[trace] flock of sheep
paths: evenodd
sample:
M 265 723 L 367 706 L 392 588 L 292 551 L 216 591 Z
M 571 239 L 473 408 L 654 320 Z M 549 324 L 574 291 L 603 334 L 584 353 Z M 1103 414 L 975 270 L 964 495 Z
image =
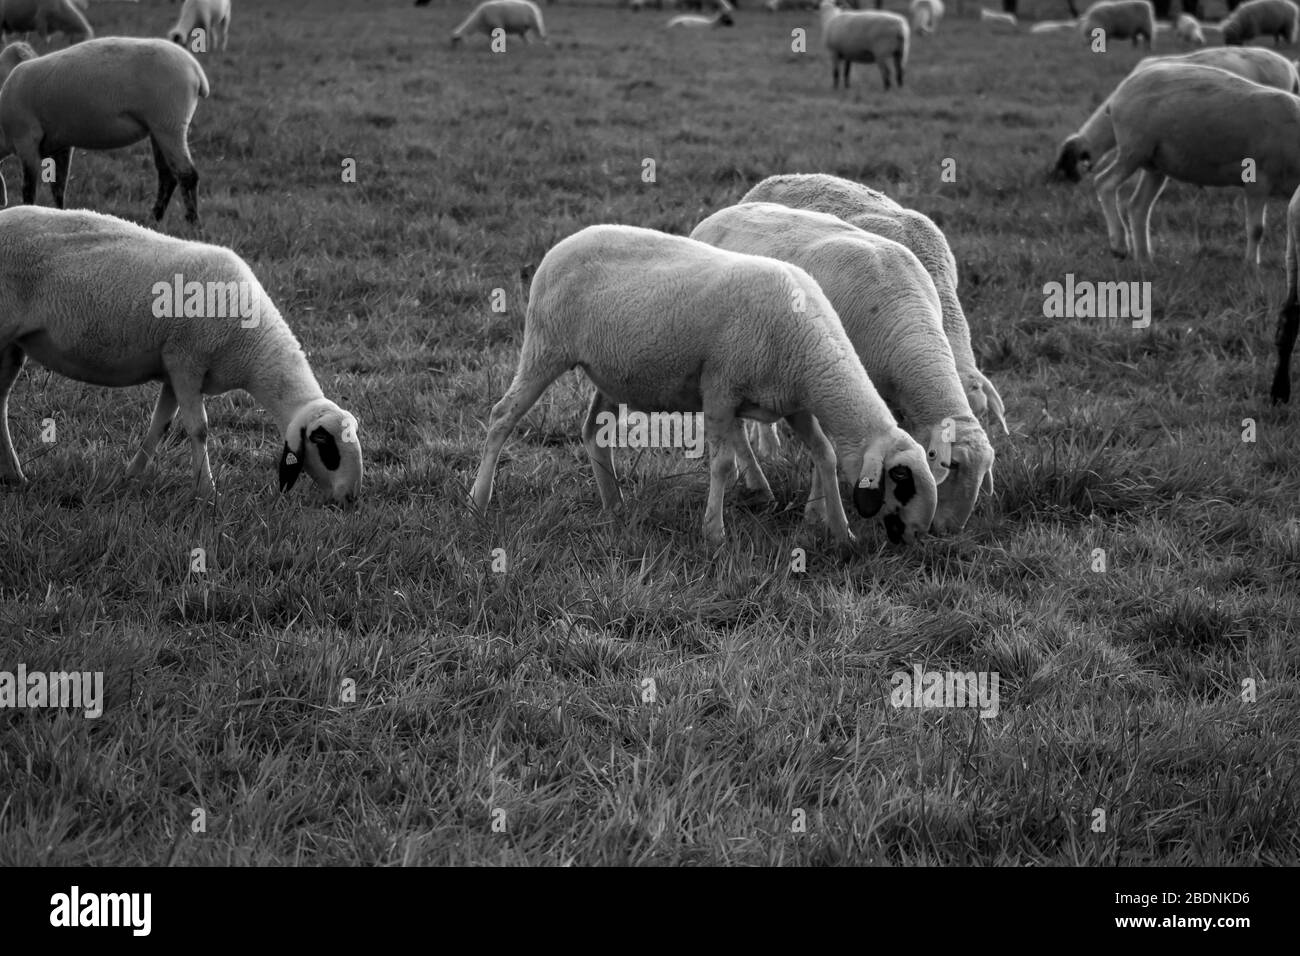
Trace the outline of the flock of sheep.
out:
M 723 493 L 737 473 L 752 494 L 773 498 L 750 436 L 765 450 L 782 420 L 812 453 L 814 468 L 805 516 L 844 543 L 852 540 L 838 485 L 847 481 L 859 514 L 880 517 L 891 542 L 961 529 L 993 481 L 994 450 L 982 423 L 995 422 L 1009 435 L 1001 395 L 976 364 L 952 251 L 936 223 L 871 188 L 829 175 L 773 175 L 682 237 L 620 224 L 588 227 L 551 248 L 533 277 L 519 362 L 512 383 L 490 414 L 484 451 L 469 499 L 480 514 L 489 506 L 498 458 L 512 430 L 558 376 L 580 367 L 595 386 L 582 434 L 603 506 L 620 503 L 611 447 L 599 435 L 600 419 L 624 409 L 702 414 L 711 463 L 703 532 L 712 543 L 724 539 Z M 10 33 L 64 29 L 81 42 L 40 57 L 23 41 L 0 51 L 0 157 L 16 152 L 23 166 L 23 205 L 0 215 L 0 481 L 25 481 L 6 423 L 8 395 L 27 357 L 73 379 L 114 387 L 163 382 L 147 434 L 128 471 L 139 476 L 178 412 L 190 440 L 196 486 L 206 496 L 215 492 L 206 450 L 204 395 L 246 389 L 274 417 L 284 439 L 279 462 L 280 488 L 287 492 L 304 470 L 337 503 L 357 500 L 364 470 L 355 417 L 325 397 L 298 342 L 246 263 L 227 248 L 174 238 L 95 212 L 62 210 L 72 150 L 116 148 L 149 138 L 158 170 L 157 220 L 179 183 L 190 222 L 197 222 L 197 179 L 185 136 L 198 101 L 210 92 L 205 72 L 185 46 L 196 34 L 227 39 L 230 0 L 186 0 L 168 39 L 96 38 L 72 0 L 0 0 L 0 26 Z M 1266 198 L 1293 194 L 1288 221 L 1288 296 L 1280 327 L 1273 399 L 1289 399 L 1289 359 L 1300 322 L 1300 76 L 1294 63 L 1268 49 L 1230 45 L 1142 61 L 1060 150 L 1055 169 L 1071 181 L 1093 169 L 1114 252 L 1150 262 L 1150 209 L 1168 179 L 1245 188 L 1248 217 L 1247 257 L 1257 263 Z M 885 11 L 844 11 L 827 0 L 821 4 L 823 38 L 838 81 L 852 62 L 876 62 L 885 80 L 902 84 L 911 31 L 933 32 L 943 13 L 942 0 L 914 0 L 911 20 Z M 216 321 L 203 305 L 159 312 L 145 308 L 174 275 L 205 288 L 248 290 L 254 322 Z M 471 32 L 547 36 L 540 10 L 528 0 L 487 0 L 452 32 L 453 44 Z M 1070 24 L 1151 43 L 1157 31 L 1148 0 L 1103 0 Z M 1222 25 L 1229 44 L 1260 35 L 1296 37 L 1297 8 L 1288 0 L 1250 0 Z M 45 164 L 52 163 L 54 210 L 32 206 Z M 1126 203 L 1118 191 L 1132 177 L 1137 181 Z

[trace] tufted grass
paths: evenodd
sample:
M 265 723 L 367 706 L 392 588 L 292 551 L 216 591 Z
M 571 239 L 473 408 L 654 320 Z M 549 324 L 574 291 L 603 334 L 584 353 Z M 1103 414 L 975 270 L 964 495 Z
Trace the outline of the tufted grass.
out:
M 232 245 L 255 269 L 307 346 L 326 393 L 359 415 L 367 468 L 364 502 L 353 513 L 321 507 L 308 485 L 282 500 L 274 491 L 275 428 L 244 394 L 208 400 L 218 502 L 191 504 L 185 440 L 170 435 L 143 488 L 123 483 L 124 466 L 147 425 L 154 389 L 94 389 L 29 366 L 16 386 L 9 417 L 31 484 L 0 493 L 0 668 L 103 670 L 108 706 L 98 721 L 51 711 L 0 711 L 0 864 L 818 864 L 1294 864 L 1300 836 L 1296 778 L 1300 471 L 1295 412 L 1267 405 L 1272 319 L 1282 294 L 1282 203 L 1274 204 L 1259 277 L 1243 269 L 1240 199 L 1172 184 L 1156 208 L 1154 273 L 1112 260 L 1091 192 L 1042 181 L 1056 147 L 1138 58 L 1127 46 L 1100 58 L 1063 38 L 996 35 L 955 19 L 916 44 L 906 92 L 885 97 L 868 67 L 848 95 L 832 95 L 826 59 L 790 52 L 790 32 L 812 15 L 741 12 L 732 32 L 670 37 L 664 13 L 549 6 L 550 45 L 492 55 L 481 37 L 453 56 L 444 43 L 460 7 L 411 8 L 405 0 L 315 0 L 310 18 L 285 0 L 240 7 L 229 52 L 205 59 L 213 90 L 193 130 L 207 240 Z M 514 370 L 529 271 L 554 242 L 587 223 L 625 222 L 682 232 L 771 172 L 833 172 L 883 187 L 939 220 L 952 239 L 977 352 L 1006 399 L 1014 435 L 995 437 L 997 489 L 962 534 L 902 550 L 859 521 L 860 547 L 847 560 L 799 521 L 807 464 L 782 458 L 768 469 L 784 511 L 762 515 L 728 504 L 728 544 L 711 552 L 700 536 L 705 468 L 667 452 L 623 453 L 625 512 L 602 515 L 578 436 L 586 388 L 572 375 L 554 385 L 505 448 L 490 513 L 477 519 L 464 506 L 488 411 Z M 1043 318 L 1043 284 L 1076 278 L 1151 280 L 1156 315 L 1146 331 L 1116 320 Z M 141 220 L 154 192 L 148 148 L 75 156 L 72 202 Z M 1000 715 L 892 709 L 890 674 L 914 667 L 999 673 Z M 160 34 L 175 8 L 108 4 L 91 10 L 100 33 Z M 358 160 L 359 183 L 340 182 L 345 157 Z M 790 572 L 792 548 L 807 549 L 807 572 Z M 190 572 L 192 549 L 205 548 L 207 572 Z M 57 422 L 57 443 L 41 444 L 43 419 Z M 507 312 L 490 311 L 492 289 L 506 290 Z M 944 158 L 956 160 L 957 182 L 939 181 Z M 656 184 L 640 180 L 645 157 L 656 159 Z M 185 234 L 175 205 L 163 228 Z

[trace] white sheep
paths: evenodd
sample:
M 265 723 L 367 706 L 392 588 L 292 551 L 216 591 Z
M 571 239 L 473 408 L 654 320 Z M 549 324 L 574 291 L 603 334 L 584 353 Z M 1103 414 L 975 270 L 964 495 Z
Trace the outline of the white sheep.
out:
M 139 477 L 178 410 L 189 439 L 198 493 L 209 497 L 216 492 L 206 449 L 207 421 L 202 397 L 243 388 L 270 412 L 285 439 L 279 466 L 280 490 L 288 491 L 303 468 L 336 502 L 352 502 L 361 491 L 362 461 L 354 417 L 325 398 L 297 340 L 246 263 L 228 248 L 172 238 L 114 217 L 86 211 L 59 211 L 38 207 L 19 207 L 0 212 L 0 393 L 0 479 L 19 484 L 25 481 L 7 426 L 8 395 L 27 357 L 52 371 L 95 386 L 126 387 L 159 380 L 163 383 L 146 436 L 127 473 Z
M 530 0 L 486 0 L 477 6 L 463 22 L 451 32 L 451 45 L 456 46 L 466 34 L 480 33 L 490 36 L 499 28 L 507 35 L 517 35 L 532 43 L 531 34 L 535 33 L 543 42 L 548 41 L 540 8 Z
M 912 30 L 919 35 L 928 35 L 933 33 L 937 30 L 938 24 L 945 12 L 943 0 L 911 0 L 910 7 L 912 18 Z
M 820 6 L 823 43 L 830 53 L 833 67 L 833 88 L 838 88 L 842 63 L 844 86 L 848 89 L 850 67 L 853 62 L 876 63 L 880 69 L 886 91 L 891 87 L 891 62 L 899 86 L 903 86 L 904 72 L 910 45 L 910 30 L 906 19 L 898 14 L 879 10 L 853 12 L 840 10 L 832 0 L 823 0 Z
M 904 208 L 882 193 L 852 181 L 824 174 L 790 174 L 767 177 L 743 196 L 741 202 L 771 202 L 831 214 L 864 230 L 898 242 L 912 251 L 929 272 L 941 302 L 944 327 L 972 410 L 978 415 L 994 418 L 1008 435 L 1004 404 L 995 386 L 977 367 L 966 317 L 957 294 L 958 280 L 956 260 L 943 233 L 933 221 L 917 211 Z
M 177 21 L 167 36 L 172 42 L 182 45 L 194 52 L 204 52 L 215 48 L 214 30 L 220 33 L 220 48 L 224 51 L 227 47 L 231 13 L 231 0 L 184 0 Z
M 1286 254 L 1287 295 L 1278 319 L 1276 339 L 1278 361 L 1271 390 L 1272 403 L 1289 402 L 1291 393 L 1290 368 L 1292 354 L 1300 327 L 1300 188 L 1293 195 L 1288 204 Z
M 1037 22 L 1031 25 L 1029 30 L 1030 34 L 1040 34 L 1070 32 L 1077 31 L 1079 20 L 1073 19 L 1069 20 L 1046 20 Z
M 1017 18 L 1013 13 L 997 11 L 991 9 L 982 7 L 980 11 L 980 21 L 995 25 L 1009 26 L 1013 29 L 1018 29 L 1018 22 Z
M 1079 21 L 1079 31 L 1091 42 L 1095 30 L 1102 30 L 1106 40 L 1131 38 L 1135 46 L 1140 38 L 1145 39 L 1147 48 L 1151 49 L 1155 35 L 1155 10 L 1150 0 L 1100 0 L 1087 8 Z
M 1272 51 L 1256 47 L 1214 47 L 1173 56 L 1144 58 L 1134 69 L 1134 73 L 1158 63 L 1181 62 L 1217 67 L 1258 83 L 1295 93 L 1300 93 L 1300 74 L 1295 63 Z M 1054 176 L 1072 182 L 1079 182 L 1083 173 L 1108 162 L 1108 153 L 1114 148 L 1115 138 L 1108 111 L 1110 100 L 1109 96 L 1089 117 L 1079 129 L 1062 143 L 1053 172 Z
M 73 0 L 0 0 L 0 35 L 15 33 L 28 34 L 35 31 L 47 43 L 50 35 L 57 32 L 63 32 L 71 44 L 94 37 L 94 31 L 79 7 Z
M 1095 173 L 1097 191 L 1106 219 L 1111 250 L 1119 257 L 1131 252 L 1139 264 L 1150 264 L 1150 211 L 1169 177 L 1198 186 L 1232 186 L 1244 189 L 1247 230 L 1246 261 L 1258 264 L 1267 200 L 1272 196 L 1290 196 L 1300 184 L 1300 97 L 1247 80 L 1219 68 L 1169 60 L 1135 71 L 1120 84 L 1109 100 L 1108 110 L 1116 141 L 1113 160 Z M 1140 170 L 1142 175 L 1126 206 L 1126 216 L 1119 216 L 1119 185 Z
M 197 61 L 187 50 L 161 39 L 109 37 L 94 39 L 16 64 L 0 89 L 0 159 L 16 152 L 23 167 L 22 202 L 33 204 L 44 158 L 53 158 L 54 177 L 50 184 L 55 205 L 62 208 L 73 149 L 116 149 L 149 138 L 160 182 L 153 211 L 155 220 L 161 220 L 176 185 L 180 183 L 188 222 L 198 225 L 197 176 L 189 151 L 186 135 L 199 98 L 209 96 L 209 82 Z M 8 200 L 0 177 L 0 203 Z
M 667 28 L 682 28 L 691 29 L 714 28 L 723 26 L 730 27 L 735 25 L 730 10 L 723 10 L 712 17 L 706 17 L 698 15 L 681 15 L 671 18 L 667 24 Z
M 835 473 L 854 484 L 854 505 L 866 517 L 884 510 L 884 522 L 890 541 L 911 540 L 930 526 L 936 506 L 936 488 L 922 448 L 899 427 L 867 375 L 833 309 L 814 280 L 802 270 L 776 260 L 724 251 L 694 240 L 630 226 L 591 226 L 559 242 L 543 259 L 532 281 L 519 364 L 510 387 L 493 409 L 470 503 L 482 514 L 491 498 L 496 463 L 509 433 L 556 378 L 579 366 L 597 387 L 582 432 L 604 508 L 613 508 L 621 501 L 610 448 L 597 437 L 598 418 L 622 405 L 644 411 L 701 412 L 712 461 L 703 532 L 711 542 L 722 541 L 724 485 L 738 464 L 748 486 L 770 501 L 772 494 L 745 436 L 741 417 L 770 423 L 784 418 L 813 453 L 819 501 L 808 509 L 809 517 L 825 515 L 834 536 L 851 542 Z
M 1198 46 L 1205 46 L 1206 40 L 1200 23 L 1193 15 L 1186 13 L 1181 13 L 1177 18 L 1175 26 L 1175 35 L 1183 44 Z
M 991 490 L 994 452 L 967 399 L 943 325 L 942 311 L 935 285 L 919 259 L 903 245 L 858 228 L 832 215 L 770 203 L 742 203 L 722 210 L 703 220 L 690 237 L 731 251 L 771 257 L 797 265 L 816 280 L 837 314 L 874 386 L 900 418 L 900 423 L 927 451 L 930 468 L 938 486 L 938 502 L 932 526 L 939 534 L 962 529 L 972 512 L 983 485 Z
M 1300 38 L 1300 8 L 1290 0 L 1249 0 L 1239 6 L 1219 24 L 1225 45 L 1241 45 L 1254 38 L 1272 36 L 1276 46 L 1284 40 L 1290 45 Z

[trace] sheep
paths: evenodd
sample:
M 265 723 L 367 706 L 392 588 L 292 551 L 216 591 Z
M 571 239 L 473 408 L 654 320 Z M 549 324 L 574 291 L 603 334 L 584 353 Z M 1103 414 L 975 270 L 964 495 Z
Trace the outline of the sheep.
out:
M 491 413 L 483 455 L 469 501 L 481 515 L 491 498 L 496 463 L 509 433 L 554 380 L 573 367 L 581 367 L 596 386 L 582 433 L 604 509 L 620 503 L 611 452 L 596 432 L 600 418 L 621 404 L 643 411 L 702 412 L 706 439 L 711 451 L 709 492 L 704 519 L 705 539 L 717 544 L 725 538 L 722 510 L 725 483 L 737 464 L 749 488 L 771 502 L 772 494 L 745 436 L 741 418 L 770 422 L 784 418 L 813 453 L 818 491 L 806 511 L 810 519 L 824 517 L 840 542 L 852 542 L 836 479 L 836 471 L 854 485 L 855 508 L 867 518 L 881 512 L 889 540 L 911 542 L 931 525 L 938 494 L 922 448 L 899 426 L 871 382 L 835 312 L 814 280 L 799 268 L 767 258 L 723 251 L 695 240 L 631 226 L 596 225 L 565 238 L 547 253 L 533 277 L 519 362 L 513 381 Z
M 102 37 L 16 64 L 0 89 L 0 159 L 16 152 L 23 167 L 22 202 L 34 203 L 43 158 L 53 158 L 55 175 L 49 186 L 56 206 L 63 208 L 73 148 L 112 149 L 128 146 L 147 137 L 151 142 L 159 183 L 153 214 L 160 221 L 178 182 L 181 186 L 188 222 L 198 227 L 197 190 L 198 175 L 188 149 L 187 132 L 199 98 L 209 96 L 209 82 L 197 61 L 187 50 L 161 39 Z M 3 180 L 0 176 L 0 203 L 7 203 Z
M 1018 21 L 1016 17 L 1013 13 L 995 11 L 988 8 L 981 8 L 980 13 L 980 21 L 992 24 L 1009 26 L 1014 29 L 1018 29 Z
M 971 342 L 969 327 L 957 293 L 958 278 L 956 261 L 943 233 L 934 222 L 921 213 L 904 208 L 880 192 L 849 180 L 823 174 L 791 174 L 768 177 L 746 193 L 740 202 L 776 202 L 784 205 L 831 214 L 860 228 L 902 244 L 917 256 L 931 276 L 941 302 L 944 328 L 972 410 L 978 415 L 991 417 L 999 423 L 1004 433 L 1009 434 L 1003 401 L 995 386 L 977 367 Z
M 37 32 L 47 43 L 52 33 L 64 32 L 70 45 L 94 37 L 94 31 L 79 7 L 73 0 L 0 0 L 0 34 Z
M 1272 36 L 1276 46 L 1284 39 L 1289 45 L 1300 38 L 1300 8 L 1290 0 L 1247 0 L 1230 13 L 1220 24 L 1225 45 L 1241 45 L 1254 38 Z
M 933 33 L 937 28 L 939 20 L 943 17 L 945 10 L 942 0 L 911 0 L 910 9 L 912 16 L 912 30 L 920 35 L 928 35 Z
M 1291 357 L 1300 328 L 1300 188 L 1292 196 L 1288 204 L 1286 252 L 1287 294 L 1278 319 L 1276 339 L 1278 361 L 1271 389 L 1272 403 L 1289 403 L 1291 393 L 1290 378 Z
M 928 451 L 929 466 L 938 486 L 938 503 L 932 526 L 939 534 L 962 529 L 972 512 L 983 485 L 992 490 L 993 448 L 970 408 L 943 325 L 941 305 L 935 285 L 919 259 L 902 244 L 864 231 L 832 215 L 769 203 L 744 203 L 715 212 L 696 227 L 690 237 L 735 252 L 774 257 L 802 268 L 817 281 L 839 317 L 869 377 L 905 429 Z
M 842 62 L 845 90 L 848 86 L 851 62 L 878 63 L 886 91 L 891 87 L 890 63 L 893 63 L 898 86 L 902 86 L 910 43 L 910 30 L 906 19 L 899 14 L 881 11 L 846 12 L 839 9 L 832 0 L 823 0 L 820 6 L 823 42 L 831 56 L 833 71 L 833 88 L 838 88 Z
M 1196 46 L 1206 46 L 1206 40 L 1200 22 L 1193 16 L 1187 13 L 1183 13 L 1178 16 L 1175 26 L 1175 34 L 1178 39 L 1185 44 Z
M 1295 63 L 1272 51 L 1255 47 L 1214 47 L 1174 56 L 1145 58 L 1133 69 L 1135 73 L 1157 63 L 1182 62 L 1218 67 L 1258 83 L 1300 94 L 1300 74 Z M 1107 154 L 1114 148 L 1115 139 L 1108 112 L 1109 97 L 1093 113 L 1079 130 L 1062 142 L 1052 176 L 1070 182 L 1079 182 L 1083 173 L 1105 163 Z
M 279 467 L 280 491 L 289 491 L 303 468 L 336 503 L 354 502 L 361 487 L 362 461 L 355 418 L 325 397 L 297 340 L 247 264 L 228 248 L 173 238 L 106 214 L 19 206 L 0 212 L 0 393 L 0 481 L 26 483 L 7 426 L 8 395 L 27 357 L 53 372 L 94 385 L 121 388 L 158 380 L 163 383 L 145 439 L 128 467 L 128 477 L 139 478 L 177 411 L 189 437 L 196 489 L 210 499 L 216 492 L 206 448 L 207 422 L 203 397 L 243 388 L 274 417 L 284 438 Z
M 667 28 L 683 27 L 689 29 L 712 28 L 723 26 L 731 27 L 735 25 L 732 15 L 734 8 L 727 0 L 719 0 L 718 13 L 712 17 L 708 17 L 692 15 L 683 15 L 674 17 L 668 21 Z
M 1109 242 L 1116 257 L 1132 253 L 1138 264 L 1150 264 L 1150 215 L 1153 204 L 1169 178 L 1201 186 L 1236 186 L 1245 191 L 1247 234 L 1246 260 L 1258 265 L 1268 197 L 1289 196 L 1300 186 L 1300 154 L 1294 147 L 1300 140 L 1300 99 L 1293 94 L 1258 84 L 1216 67 L 1167 60 L 1131 73 L 1112 94 L 1107 107 L 1116 140 L 1115 157 L 1095 174 L 1097 193 L 1106 217 Z M 1117 190 L 1127 178 L 1141 169 L 1142 174 L 1121 218 Z
M 486 0 L 477 6 L 465 20 L 451 32 L 451 44 L 454 48 L 467 33 L 480 33 L 490 36 L 499 28 L 507 35 L 517 35 L 532 43 L 531 33 L 535 33 L 544 42 L 548 41 L 543 18 L 539 7 L 530 0 Z
M 1047 20 L 1034 23 L 1028 31 L 1032 34 L 1038 34 L 1068 32 L 1075 32 L 1078 27 L 1078 20 Z
M 1151 0 L 1100 0 L 1087 8 L 1079 21 L 1079 31 L 1091 41 L 1095 30 L 1102 30 L 1107 40 L 1131 38 L 1136 47 L 1140 38 L 1145 39 L 1147 49 L 1151 50 L 1155 35 L 1155 13 Z
M 177 21 L 167 36 L 171 41 L 191 49 L 195 52 L 203 52 L 214 47 L 214 30 L 220 30 L 220 46 L 223 51 L 227 48 L 228 36 L 231 14 L 231 0 L 184 0 Z M 201 31 L 196 38 L 196 31 Z

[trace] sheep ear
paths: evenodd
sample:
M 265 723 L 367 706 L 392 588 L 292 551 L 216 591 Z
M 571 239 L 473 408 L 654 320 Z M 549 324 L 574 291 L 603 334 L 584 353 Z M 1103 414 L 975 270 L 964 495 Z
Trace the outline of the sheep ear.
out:
M 994 492 L 993 470 L 991 465 L 984 473 L 981 485 L 984 493 L 991 496 Z
M 985 378 L 983 389 L 987 399 L 989 412 L 997 421 L 1006 436 L 1011 434 L 1005 418 L 1005 407 L 1000 395 L 991 381 Z
M 340 452 L 333 435 L 322 426 L 318 426 L 311 432 L 309 439 L 316 448 L 323 464 L 327 470 L 333 471 L 338 468 L 341 460 Z
M 300 434 L 299 450 L 295 452 L 286 440 L 279 464 L 279 483 L 281 493 L 286 493 L 291 489 L 297 480 L 302 469 L 303 463 L 302 456 L 305 450 L 305 427 Z
M 884 497 L 884 462 L 878 455 L 868 452 L 864 457 L 861 475 L 853 494 L 854 505 L 861 516 L 869 518 L 877 514 L 883 505 Z

